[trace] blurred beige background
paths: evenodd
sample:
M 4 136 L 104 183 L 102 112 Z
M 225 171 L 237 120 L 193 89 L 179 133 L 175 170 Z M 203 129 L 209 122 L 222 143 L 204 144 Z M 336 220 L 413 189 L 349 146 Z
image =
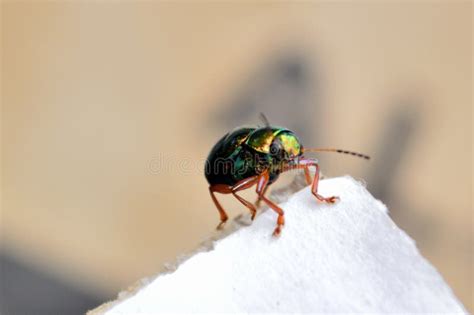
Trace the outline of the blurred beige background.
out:
M 176 256 L 194 248 L 211 233 L 219 220 L 202 173 L 204 159 L 215 141 L 233 126 L 258 123 L 257 112 L 264 111 L 272 123 L 300 129 L 308 146 L 333 146 L 361 151 L 374 156 L 370 163 L 338 155 L 321 156 L 323 173 L 332 177 L 347 174 L 366 181 L 371 191 L 389 205 L 393 219 L 415 239 L 424 256 L 433 263 L 468 309 L 472 309 L 472 2 L 364 2 L 252 3 L 68 2 L 7 2 L 1 4 L 2 185 L 1 252 L 16 262 L 97 297 L 98 301 L 107 298 L 141 278 L 159 272 L 165 262 L 174 261 Z M 223 196 L 230 215 L 246 212 L 239 204 Z

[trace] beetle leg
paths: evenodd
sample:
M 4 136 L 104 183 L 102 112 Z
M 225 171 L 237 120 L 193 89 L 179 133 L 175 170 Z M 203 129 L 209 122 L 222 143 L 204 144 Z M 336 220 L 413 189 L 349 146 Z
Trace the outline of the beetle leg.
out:
M 258 208 L 259 208 L 262 200 L 258 195 L 256 202 L 255 203 L 255 207 Z M 265 195 L 267 191 L 269 186 L 268 185 L 264 188 L 263 195 Z
M 217 229 L 219 230 L 223 228 L 223 226 L 228 219 L 228 216 L 223 208 L 217 199 L 215 195 L 215 192 L 217 192 L 225 194 L 230 193 L 230 187 L 226 185 L 222 185 L 219 184 L 215 185 L 211 185 L 209 188 L 210 194 L 213 201 L 220 214 L 220 222 L 216 228 Z
M 277 225 L 273 233 L 273 236 L 277 236 L 281 233 L 281 229 L 284 224 L 285 224 L 284 215 L 284 211 L 274 203 L 272 201 L 265 197 L 264 192 L 265 194 L 265 189 L 268 185 L 269 180 L 269 176 L 268 171 L 264 171 L 259 177 L 258 179 L 256 191 L 260 199 L 261 199 L 272 209 L 276 212 L 278 213 Z
M 234 192 L 232 194 L 243 204 L 250 210 L 251 214 L 251 220 L 253 221 L 256 215 L 256 209 L 254 205 L 250 202 L 246 200 Z
M 256 208 L 249 202 L 237 194 L 238 191 L 247 189 L 251 187 L 257 183 L 258 176 L 254 176 L 247 178 L 240 181 L 233 186 L 221 184 L 210 185 L 209 189 L 211 197 L 219 212 L 221 221 L 216 229 L 222 229 L 224 225 L 228 219 L 228 216 L 220 203 L 217 199 L 215 195 L 216 192 L 224 194 L 232 194 L 244 205 L 250 210 L 251 214 L 251 219 L 254 220 L 256 213 Z
M 307 181 L 307 185 L 311 185 L 312 181 L 311 180 L 311 175 L 309 169 L 309 168 L 310 167 L 306 166 L 304 168 L 306 183 Z
M 319 194 L 318 194 L 319 172 L 320 174 L 319 167 L 319 166 L 316 161 L 309 159 L 305 159 L 300 161 L 296 168 L 304 168 L 306 173 L 310 173 L 309 172 L 308 168 L 312 166 L 315 167 L 315 174 L 313 179 L 312 186 L 311 190 L 313 195 L 319 200 L 323 202 L 332 203 L 334 203 L 340 198 L 336 196 L 326 197 L 324 197 Z
M 259 176 L 253 176 L 251 177 L 250 177 L 240 181 L 232 187 L 232 194 L 244 205 L 250 210 L 251 214 L 251 220 L 253 221 L 256 215 L 256 207 L 250 202 L 246 200 L 237 194 L 238 191 L 247 189 L 251 187 L 257 183 L 258 177 Z

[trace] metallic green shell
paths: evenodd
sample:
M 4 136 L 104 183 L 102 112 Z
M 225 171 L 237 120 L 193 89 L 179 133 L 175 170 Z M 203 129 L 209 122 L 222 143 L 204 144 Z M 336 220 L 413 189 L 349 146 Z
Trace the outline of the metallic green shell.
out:
M 281 170 L 282 163 L 290 163 L 293 158 L 301 154 L 301 146 L 299 141 L 292 131 L 281 127 L 269 127 L 253 128 L 241 127 L 227 134 L 218 141 L 211 151 L 206 161 L 205 174 L 207 179 L 210 184 L 220 184 L 233 185 L 241 180 L 258 174 L 264 169 L 271 169 L 270 176 L 270 182 L 273 182 L 278 176 Z
M 277 136 L 281 142 L 284 149 L 290 156 L 297 156 L 301 154 L 302 152 L 302 148 L 298 138 L 292 133 L 290 133 L 284 132 L 286 133 L 282 133 Z
M 211 184 L 223 184 L 232 185 L 236 183 L 242 176 L 246 176 L 244 169 L 248 168 L 251 169 L 253 165 L 247 165 L 245 157 L 245 152 L 242 151 L 242 145 L 246 140 L 250 134 L 255 128 L 240 127 L 224 135 L 214 146 L 208 156 L 205 167 L 205 174 L 207 181 Z
M 236 149 L 240 147 L 243 142 L 247 140 L 251 132 L 255 130 L 255 128 L 241 127 L 235 129 L 227 134 L 224 138 L 219 141 L 218 143 L 222 142 L 221 149 L 218 156 L 224 157 L 228 157 L 235 152 Z
M 276 138 L 280 141 L 282 145 L 284 150 L 289 154 L 295 156 L 299 155 L 301 151 L 301 145 L 297 137 L 289 130 L 285 128 L 279 127 L 266 127 L 257 129 L 250 134 L 245 143 L 257 151 L 263 153 L 271 153 L 271 145 Z

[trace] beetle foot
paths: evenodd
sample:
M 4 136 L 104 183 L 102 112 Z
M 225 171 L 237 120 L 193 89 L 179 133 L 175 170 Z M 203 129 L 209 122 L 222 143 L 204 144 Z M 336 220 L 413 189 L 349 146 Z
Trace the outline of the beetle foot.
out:
M 330 197 L 321 199 L 323 200 L 321 201 L 332 204 L 338 201 L 339 200 L 341 199 L 337 196 L 332 196 Z
M 272 234 L 273 237 L 279 237 L 281 234 L 281 227 L 282 227 L 281 225 L 277 225 L 277 226 Z
M 254 212 L 251 212 L 251 220 L 253 221 L 254 220 L 256 215 L 256 211 L 252 211 Z
M 217 225 L 216 230 L 221 230 L 223 229 L 225 224 L 227 220 L 224 220 L 222 221 Z
M 332 204 L 341 199 L 338 196 L 324 197 L 316 193 L 313 193 L 313 194 L 320 202 L 324 202 Z
M 279 237 L 281 233 L 281 229 L 280 226 L 277 226 L 272 234 L 273 237 Z

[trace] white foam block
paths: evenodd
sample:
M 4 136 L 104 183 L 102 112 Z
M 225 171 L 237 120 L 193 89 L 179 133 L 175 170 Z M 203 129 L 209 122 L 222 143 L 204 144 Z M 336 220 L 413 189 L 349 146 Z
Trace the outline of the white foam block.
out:
M 379 201 L 373 198 L 361 184 L 348 176 L 320 181 L 320 193 L 325 196 L 337 195 L 342 199 L 334 205 L 318 203 L 308 187 L 298 192 L 280 206 L 285 210 L 286 224 L 279 239 L 271 236 L 277 216 L 271 209 L 258 216 L 251 226 L 242 228 L 225 238 L 216 242 L 213 250 L 196 254 L 184 262 L 172 273 L 160 275 L 132 295 L 101 309 L 101 313 L 110 314 L 191 313 L 315 312 L 369 312 L 373 313 L 396 312 L 433 312 L 466 313 L 465 309 L 433 266 L 421 256 L 412 239 L 395 225 L 388 215 L 386 207 Z

